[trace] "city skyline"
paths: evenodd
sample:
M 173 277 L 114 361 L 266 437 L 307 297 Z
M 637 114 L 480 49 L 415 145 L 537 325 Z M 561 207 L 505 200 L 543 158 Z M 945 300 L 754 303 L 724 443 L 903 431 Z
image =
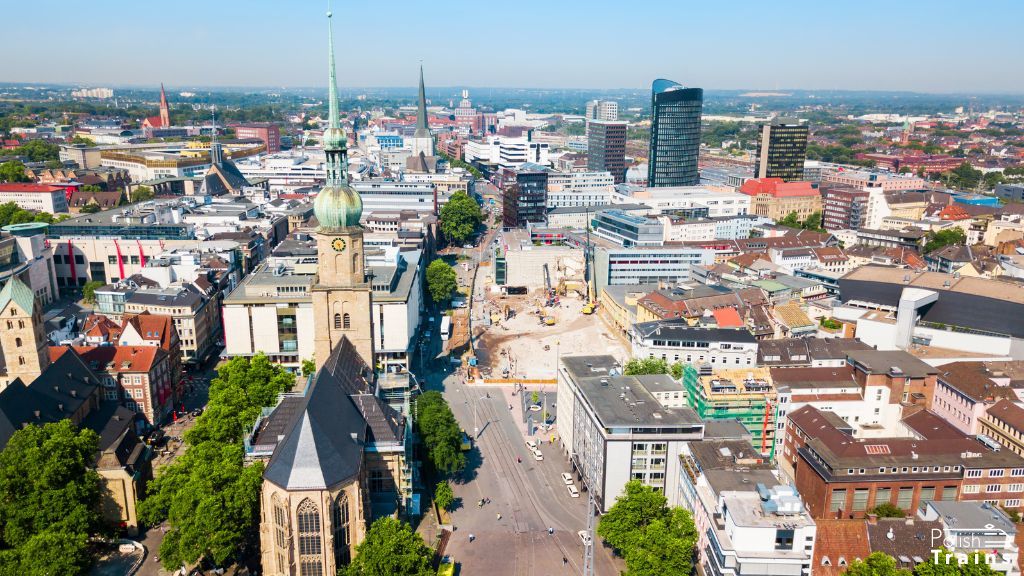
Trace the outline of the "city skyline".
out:
M 487 16 L 494 8 L 458 0 L 441 9 L 397 1 L 388 21 L 361 6 L 335 6 L 339 28 L 339 88 L 405 87 L 413 85 L 421 59 L 434 86 L 503 86 L 546 89 L 623 89 L 647 87 L 655 77 L 671 78 L 686 86 L 723 90 L 847 90 L 998 94 L 1024 94 L 1024 78 L 999 72 L 1017 68 L 1011 25 L 1024 14 L 1024 7 L 1005 2 L 990 3 L 987 10 L 959 11 L 953 2 L 859 3 L 855 12 L 841 6 L 800 3 L 783 12 L 762 13 L 752 1 L 720 6 L 687 6 L 684 12 L 663 1 L 650 2 L 641 11 L 616 15 L 617 6 L 603 1 L 583 7 L 527 2 L 520 11 Z M 154 86 L 161 82 L 177 86 L 304 88 L 318 86 L 323 69 L 319 56 L 327 46 L 320 32 L 326 6 L 321 1 L 287 5 L 266 1 L 204 5 L 187 2 L 143 9 L 122 0 L 110 0 L 104 12 L 71 10 L 56 0 L 44 0 L 41 4 L 10 6 L 12 21 L 33 22 L 32 12 L 49 8 L 62 11 L 82 30 L 109 27 L 110 14 L 123 13 L 144 22 L 159 21 L 162 32 L 132 37 L 112 33 L 87 38 L 89 59 L 67 59 L 67 43 L 34 43 L 41 31 L 35 23 L 6 31 L 12 45 L 32 44 L 34 49 L 7 63 L 5 80 L 21 84 L 44 83 L 77 85 Z M 480 43 L 477 49 L 460 50 L 457 60 L 438 30 L 464 30 L 453 42 Z M 593 30 L 607 31 L 614 21 L 623 27 L 604 41 L 593 42 Z M 907 23 L 879 25 L 878 10 L 884 10 L 885 22 Z M 229 22 L 228 27 L 211 28 L 208 22 Z M 495 83 L 492 70 L 502 70 L 501 81 Z M 494 24 L 474 35 L 482 21 Z M 700 54 L 700 58 L 688 62 L 687 54 Z

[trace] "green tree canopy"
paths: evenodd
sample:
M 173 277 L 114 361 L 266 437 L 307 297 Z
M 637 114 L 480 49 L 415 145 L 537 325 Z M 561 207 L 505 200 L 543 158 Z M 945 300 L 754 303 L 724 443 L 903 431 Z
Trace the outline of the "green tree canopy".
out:
M 58 161 L 60 148 L 57 144 L 38 139 L 33 139 L 18 147 L 9 152 L 15 156 L 24 156 L 28 158 L 30 162 L 37 162 Z
M 448 511 L 450 511 L 454 503 L 455 499 L 453 491 L 450 484 L 447 480 L 443 480 L 438 483 L 435 489 L 434 500 L 435 504 L 441 509 Z
M 83 295 L 83 300 L 90 305 L 96 302 L 95 290 L 105 285 L 104 282 L 97 280 L 91 280 L 84 285 L 82 289 Z
M 845 573 L 845 576 L 910 576 L 911 572 L 904 570 L 897 569 L 895 559 L 881 552 L 874 552 L 865 559 L 861 560 L 857 559 L 850 563 Z
M 355 558 L 346 569 L 339 569 L 338 576 L 435 576 L 431 564 L 434 553 L 424 542 L 420 535 L 411 530 L 407 524 L 390 517 L 384 517 L 375 521 L 367 532 L 365 540 L 357 546 Z
M 897 506 L 887 502 L 879 505 L 870 510 L 869 512 L 874 514 L 881 518 L 901 518 L 905 517 L 905 512 Z
M 656 576 L 664 574 L 691 574 L 697 534 L 691 514 L 682 508 L 667 508 L 665 496 L 637 480 L 632 480 L 626 484 L 623 494 L 619 496 L 610 510 L 599 521 L 597 533 L 626 560 L 627 572 L 630 576 Z
M 148 495 L 139 507 L 139 518 L 149 525 L 167 520 L 171 527 L 160 548 L 161 562 L 165 568 L 172 569 L 208 558 L 218 565 L 225 565 L 238 556 L 246 543 L 254 539 L 259 520 L 259 493 L 262 483 L 263 463 L 245 465 L 242 437 L 253 423 L 263 407 L 274 405 L 277 395 L 288 390 L 294 382 L 294 377 L 260 353 L 252 358 L 236 357 L 218 369 L 218 376 L 211 381 L 208 407 L 184 437 L 190 448 L 177 460 L 162 469 L 148 488 Z
M 90 430 L 78 430 L 69 419 L 40 426 L 32 425 L 15 431 L 4 450 L 0 454 L 0 574 L 74 574 L 86 572 L 91 560 L 87 550 L 88 537 L 98 530 L 101 524 L 100 508 L 101 484 L 99 476 L 91 467 L 98 450 L 99 438 Z
M 75 135 L 71 140 L 71 144 L 76 145 L 82 145 L 91 147 L 96 145 L 95 141 L 90 138 L 79 135 Z
M 483 218 L 479 204 L 464 191 L 455 191 L 440 211 L 440 228 L 445 237 L 454 242 L 461 243 L 470 237 L 481 223 Z
M 624 556 L 637 547 L 643 537 L 643 531 L 654 520 L 663 519 L 667 512 L 665 496 L 637 480 L 632 480 L 625 485 L 623 494 L 618 496 L 615 503 L 606 514 L 601 517 L 596 531 L 605 541 Z
M 9 183 L 24 182 L 28 182 L 29 178 L 27 177 L 24 164 L 16 160 L 11 160 L 0 165 L 0 181 Z
M 442 260 L 436 258 L 428 266 L 426 270 L 426 275 L 427 287 L 432 299 L 436 303 L 440 303 L 448 300 L 457 288 L 457 275 L 454 269 Z
M 633 358 L 626 363 L 624 370 L 624 375 L 638 375 L 667 374 L 669 370 L 668 364 L 666 360 L 659 358 L 647 357 L 649 358 Z
M 153 199 L 155 197 L 155 193 L 151 187 L 141 185 L 134 188 L 134 189 L 130 194 L 130 201 L 134 203 L 137 202 L 141 202 Z
M 417 432 L 427 450 L 428 459 L 437 471 L 448 474 L 462 470 L 465 465 L 465 456 L 461 450 L 461 429 L 447 402 L 438 391 L 428 391 L 419 396 L 416 402 L 415 424 Z
M 966 245 L 966 234 L 960 227 L 953 227 L 944 230 L 929 232 L 927 236 L 927 241 L 924 247 L 924 252 L 927 253 L 943 248 L 950 245 Z

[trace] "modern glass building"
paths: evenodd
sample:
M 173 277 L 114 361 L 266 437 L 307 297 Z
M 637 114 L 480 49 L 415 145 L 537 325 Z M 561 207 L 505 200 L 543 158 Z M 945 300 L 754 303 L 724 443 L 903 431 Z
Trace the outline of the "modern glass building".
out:
M 771 122 L 760 125 L 755 162 L 755 178 L 780 178 L 787 182 L 803 180 L 809 127 L 795 119 L 780 118 Z
M 703 91 L 699 88 L 686 88 L 675 82 L 658 78 L 652 85 L 652 121 L 650 141 L 648 187 L 685 186 L 695 186 L 700 184 L 698 169 Z

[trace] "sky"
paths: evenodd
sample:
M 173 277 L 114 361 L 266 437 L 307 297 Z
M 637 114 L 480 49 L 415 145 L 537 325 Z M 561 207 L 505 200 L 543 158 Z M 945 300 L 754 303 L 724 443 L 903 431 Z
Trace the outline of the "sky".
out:
M 364 0 L 357 2 L 335 0 L 333 7 L 339 83 L 343 87 L 395 87 L 415 85 L 419 61 L 424 63 L 427 85 L 464 87 L 583 88 L 646 88 L 659 76 L 704 89 L 821 89 L 975 93 L 1024 93 L 1024 53 L 1019 40 L 1024 4 L 1018 0 L 953 1 L 949 0 L 712 0 L 639 0 L 631 2 L 598 0 Z M 326 0 L 35 0 L 31 1 L 5 1 L 5 55 L 0 61 L 0 81 L 101 86 L 225 86 L 308 87 L 326 84 Z

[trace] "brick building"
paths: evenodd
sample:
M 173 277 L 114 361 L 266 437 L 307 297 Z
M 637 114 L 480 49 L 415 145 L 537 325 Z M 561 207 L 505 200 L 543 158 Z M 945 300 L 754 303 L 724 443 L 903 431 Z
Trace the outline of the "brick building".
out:
M 280 151 L 280 134 L 278 126 L 272 123 L 264 122 L 255 122 L 253 123 L 243 123 L 230 125 L 235 129 L 236 138 L 241 139 L 259 139 L 266 147 L 267 153 L 272 154 Z
M 922 411 L 900 420 L 899 427 L 904 436 L 875 436 L 859 427 L 850 425 L 834 414 L 805 406 L 789 414 L 784 444 L 795 456 L 795 484 L 814 518 L 863 518 L 872 508 L 888 502 L 912 514 L 924 500 L 947 501 L 986 501 L 1012 508 L 1020 508 L 1020 484 L 1024 482 L 1024 458 L 1007 451 L 993 451 L 977 440 L 964 434 L 930 412 Z

